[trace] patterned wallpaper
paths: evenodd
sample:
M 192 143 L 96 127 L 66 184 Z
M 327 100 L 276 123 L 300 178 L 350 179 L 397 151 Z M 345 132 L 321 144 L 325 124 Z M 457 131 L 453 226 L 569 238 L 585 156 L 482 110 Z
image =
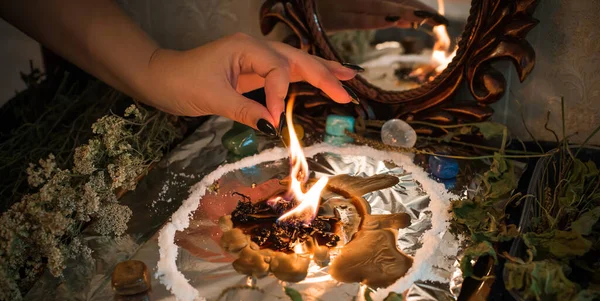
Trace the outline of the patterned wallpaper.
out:
M 600 31 L 596 22 L 600 13 L 600 1 L 594 0 L 567 1 L 563 0 L 544 0 L 539 3 L 535 16 L 542 22 L 527 36 L 536 51 L 536 67 L 527 80 L 521 84 L 511 66 L 505 63 L 501 64 L 509 85 L 508 92 L 502 100 L 494 105 L 496 112 L 494 119 L 509 125 L 513 133 L 526 140 L 531 140 L 521 121 L 521 112 L 525 117 L 529 129 L 537 139 L 553 140 L 553 135 L 544 129 L 547 111 L 551 112 L 550 127 L 560 134 L 560 97 L 564 96 L 566 105 L 566 123 L 569 135 L 577 133 L 571 141 L 581 142 L 600 122 Z M 258 12 L 263 0 L 118 0 L 134 19 L 163 46 L 176 49 L 188 49 L 236 32 L 241 31 L 257 37 L 262 37 L 259 28 Z M 286 29 L 282 26 L 278 26 L 279 30 L 273 33 L 269 38 L 280 40 L 284 35 Z M 600 145 L 600 134 L 592 141 Z M 467 95 L 464 90 L 458 95 Z
M 582 142 L 600 123 L 600 29 L 597 22 L 600 11 L 600 1 L 590 0 L 565 1 L 557 0 L 542 0 L 536 10 L 535 17 L 542 22 L 529 34 L 528 39 L 536 51 L 536 67 L 522 85 L 513 69 L 506 68 L 505 73 L 509 82 L 509 89 L 503 100 L 494 105 L 496 112 L 494 119 L 509 125 L 513 133 L 524 139 L 531 140 L 521 120 L 521 110 L 525 117 L 529 129 L 537 139 L 554 140 L 553 134 L 544 129 L 547 112 L 551 112 L 549 125 L 561 138 L 561 107 L 560 96 L 564 97 L 567 135 L 576 134 L 570 141 L 577 143 Z M 600 144 L 600 134 L 591 141 L 595 144 Z
M 117 0 L 126 11 L 158 42 L 164 47 L 183 50 L 193 48 L 237 32 L 243 32 L 263 39 L 259 26 L 259 10 L 264 0 L 172 0 L 168 1 L 160 0 Z M 286 31 L 282 25 L 268 37 L 274 39 L 282 39 Z

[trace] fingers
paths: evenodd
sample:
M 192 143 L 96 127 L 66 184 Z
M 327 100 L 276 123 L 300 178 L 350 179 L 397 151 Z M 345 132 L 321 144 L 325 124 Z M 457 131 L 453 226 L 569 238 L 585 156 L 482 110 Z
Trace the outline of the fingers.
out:
M 236 91 L 241 94 L 261 88 L 265 86 L 265 79 L 259 75 L 254 73 L 239 74 L 236 89 Z M 357 73 L 356 70 L 346 67 L 337 62 L 324 59 L 316 56 L 311 56 L 315 59 L 323 64 L 338 80 L 345 81 L 349 80 L 355 77 Z M 300 74 L 294 73 L 290 73 L 290 82 L 298 82 L 304 80 Z
M 349 103 L 352 99 L 351 97 L 342 86 L 338 79 L 334 76 L 330 70 L 318 60 L 314 59 L 314 57 L 300 50 L 281 43 L 270 43 L 271 46 L 284 57 L 288 59 L 291 73 L 300 76 L 301 79 L 320 89 L 332 99 L 339 103 Z
M 267 107 L 270 117 L 271 124 L 279 125 L 279 119 L 284 110 L 284 102 L 290 81 L 290 67 L 287 59 L 266 44 L 246 35 L 237 34 L 234 38 L 235 43 L 232 47 L 241 47 L 239 58 L 237 60 L 240 68 L 237 79 L 236 90 L 252 88 L 252 85 L 260 84 L 261 80 L 255 77 L 248 78 L 249 82 L 241 82 L 243 79 L 242 74 L 255 74 L 264 79 L 263 82 L 265 88 Z
M 349 68 L 344 66 L 338 62 L 324 59 L 317 56 L 311 56 L 320 62 L 338 79 L 342 81 L 346 81 L 351 79 L 355 77 L 359 71 L 358 70 Z M 361 68 L 363 71 L 365 70 Z
M 284 112 L 284 100 L 287 94 L 290 81 L 290 75 L 287 68 L 277 68 L 269 72 L 265 78 L 265 85 L 266 105 L 274 121 L 273 124 L 279 127 L 281 114 Z
M 340 103 L 348 103 L 353 99 L 341 85 L 339 79 L 350 79 L 356 75 L 356 71 L 344 67 L 340 64 L 319 59 L 293 47 L 280 43 L 273 42 L 265 43 L 245 35 L 237 35 L 232 38 L 236 42 L 228 46 L 235 47 L 241 47 L 237 61 L 240 69 L 236 71 L 237 81 L 232 81 L 235 86 L 237 92 L 244 92 L 261 84 L 261 80 L 257 77 L 264 78 L 263 83 L 265 88 L 267 108 L 270 115 L 269 122 L 273 125 L 279 125 L 279 119 L 284 110 L 284 100 L 287 94 L 289 83 L 293 81 L 305 81 L 320 89 L 332 99 Z
M 223 102 L 219 105 L 214 107 L 214 112 L 210 112 L 218 115 L 223 116 L 243 124 L 247 125 L 264 133 L 273 136 L 277 134 L 276 130 L 274 126 L 275 122 L 270 113 L 264 106 L 237 93 L 233 90 L 224 90 L 221 98 Z

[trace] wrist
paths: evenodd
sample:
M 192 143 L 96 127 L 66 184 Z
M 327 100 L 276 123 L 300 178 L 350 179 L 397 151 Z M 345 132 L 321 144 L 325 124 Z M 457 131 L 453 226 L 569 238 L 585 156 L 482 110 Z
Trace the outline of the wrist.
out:
M 135 85 L 138 96 L 142 102 L 173 114 L 166 106 L 166 102 L 173 101 L 176 97 L 175 93 L 177 90 L 174 86 L 175 78 L 175 74 L 170 67 L 174 64 L 173 60 L 177 58 L 180 53 L 179 51 L 156 47 L 149 55 L 143 72 L 136 79 Z

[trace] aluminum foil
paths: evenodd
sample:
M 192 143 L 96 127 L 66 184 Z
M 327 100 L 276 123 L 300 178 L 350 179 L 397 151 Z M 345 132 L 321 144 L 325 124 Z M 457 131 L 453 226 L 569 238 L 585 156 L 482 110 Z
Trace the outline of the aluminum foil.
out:
M 253 279 L 237 273 L 230 264 L 236 259 L 218 246 L 222 232 L 216 224 L 218 217 L 231 213 L 240 198 L 236 193 L 241 193 L 255 200 L 272 195 L 274 186 L 278 186 L 278 179 L 284 179 L 289 173 L 289 165 L 286 159 L 277 160 L 285 150 L 280 149 L 251 158 L 234 169 L 224 175 L 214 182 L 205 180 L 195 189 L 203 194 L 206 186 L 210 185 L 207 195 L 193 194 L 178 216 L 185 216 L 200 197 L 199 207 L 192 213 L 189 226 L 174 235 L 174 240 L 179 247 L 177 261 L 168 258 L 162 259 L 163 270 L 157 271 L 161 277 L 167 277 L 165 284 L 170 287 L 177 276 L 162 276 L 174 267 L 189 281 L 189 285 L 175 284 L 175 292 L 195 290 L 208 300 L 274 300 L 286 298 L 283 286 L 296 290 L 307 300 L 364 299 L 364 289 L 357 283 L 347 284 L 335 282 L 327 273 L 328 268 L 311 267 L 305 280 L 298 283 L 282 283 L 272 276 L 260 279 Z M 399 231 L 398 248 L 410 255 L 416 255 L 411 278 L 403 277 L 399 282 L 400 292 L 408 291 L 407 299 L 430 300 L 452 299 L 451 280 L 455 268 L 457 241 L 445 228 L 440 229 L 447 218 L 448 195 L 441 185 L 426 179 L 428 175 L 411 163 L 411 159 L 405 156 L 377 151 L 366 147 L 338 149 L 324 146 L 306 149 L 310 168 L 318 177 L 345 174 L 364 176 L 386 174 L 398 176 L 401 182 L 393 187 L 370 193 L 364 196 L 370 204 L 373 213 L 382 214 L 405 212 L 411 216 L 411 226 Z M 403 162 L 404 166 L 410 166 L 413 173 L 418 171 L 420 181 L 426 181 L 430 192 L 436 188 L 438 226 L 432 227 L 432 211 L 429 206 L 430 198 L 421 184 L 415 180 L 410 172 L 392 163 L 376 159 L 392 155 L 394 162 Z M 373 299 L 383 300 L 382 289 L 374 292 Z M 419 279 L 438 280 L 439 282 L 420 283 Z M 166 243 L 172 239 L 167 236 L 160 241 Z M 430 235 L 429 242 L 425 244 L 425 233 Z M 231 169 L 224 167 L 219 174 Z M 163 244 L 160 248 L 171 248 Z M 313 158 L 309 153 L 316 154 Z M 248 288 L 249 283 L 254 289 Z
M 286 159 L 278 161 L 260 164 L 250 168 L 236 170 L 223 177 L 219 182 L 221 187 L 216 200 L 210 199 L 204 200 L 218 205 L 211 205 L 210 214 L 197 213 L 192 219 L 190 231 L 176 236 L 181 253 L 193 253 L 178 265 L 179 270 L 191 280 L 195 288 L 207 299 L 216 300 L 220 295 L 226 300 L 255 300 L 253 296 L 260 295 L 260 300 L 277 300 L 286 297 L 281 285 L 275 277 L 271 276 L 261 279 L 250 279 L 237 273 L 230 264 L 235 259 L 219 248 L 218 243 L 221 233 L 220 229 L 214 226 L 214 219 L 221 215 L 230 214 L 239 197 L 229 197 L 234 192 L 250 193 L 253 185 L 265 195 L 269 195 L 263 183 L 275 178 L 281 179 L 289 175 L 289 165 Z M 392 187 L 370 193 L 363 197 L 370 203 L 373 214 L 385 214 L 405 212 L 411 216 L 411 225 L 399 232 L 398 246 L 404 252 L 413 256 L 422 242 L 420 239 L 425 231 L 431 227 L 431 213 L 428 209 L 429 198 L 420 185 L 413 180 L 412 176 L 394 164 L 361 156 L 340 156 L 333 154 L 319 154 L 308 160 L 310 170 L 314 171 L 317 177 L 344 174 L 359 176 L 369 176 L 377 174 L 386 174 L 398 176 L 401 182 Z M 343 284 L 335 282 L 327 273 L 328 267 L 320 268 L 313 264 L 306 279 L 299 283 L 290 283 L 286 285 L 300 292 L 306 300 L 346 300 L 350 296 L 359 296 L 360 285 L 356 284 Z M 230 288 L 244 285 L 249 282 L 253 283 L 264 292 L 252 290 Z M 413 290 L 413 296 L 418 291 Z
M 75 260 L 69 262 L 63 279 L 54 279 L 47 272 L 25 298 L 31 300 L 107 300 L 115 298 L 109 282 L 113 267 L 119 262 L 128 259 L 142 260 L 154 274 L 159 259 L 158 230 L 189 194 L 189 189 L 202 178 L 227 160 L 227 152 L 220 143 L 222 135 L 231 128 L 231 121 L 221 118 L 213 118 L 173 151 L 146 177 L 140 182 L 136 191 L 125 195 L 120 201 L 131 207 L 134 213 L 126 237 L 112 239 L 96 236 L 92 233 L 84 232 L 84 239 L 94 251 L 93 255 L 96 261 L 92 263 Z M 362 156 L 341 156 L 330 154 L 322 154 L 309 159 L 310 169 L 317 176 L 347 173 L 354 175 L 366 176 L 383 173 L 397 175 L 401 180 L 399 184 L 390 188 L 365 195 L 372 207 L 373 213 L 407 212 L 412 218 L 411 226 L 400 231 L 398 247 L 411 256 L 422 246 L 422 235 L 431 225 L 431 212 L 428 207 L 429 198 L 420 185 L 401 168 L 391 163 Z M 260 280 L 250 279 L 235 272 L 231 267 L 232 257 L 222 251 L 210 231 L 200 232 L 205 239 L 194 237 L 196 250 L 206 250 L 201 254 L 180 247 L 176 265 L 195 288 L 211 300 L 254 300 L 287 299 L 281 283 L 271 276 Z M 414 282 L 406 292 L 405 300 L 455 300 L 462 284 L 462 276 L 458 267 L 457 253 L 447 254 L 441 245 L 434 253 L 450 269 L 433 267 L 439 282 Z M 358 284 L 340 284 L 331 280 L 326 270 L 313 267 L 308 278 L 301 283 L 288 285 L 303 294 L 303 300 L 364 300 L 365 287 Z M 281 160 L 235 171 L 223 177 L 220 182 L 228 184 L 223 189 L 236 189 L 262 183 L 270 179 L 286 177 L 289 173 L 287 160 Z M 152 289 L 146 297 L 151 300 L 175 300 L 175 296 L 162 285 L 156 278 L 152 277 Z M 194 227 L 211 229 L 215 222 L 211 220 L 195 219 Z M 273 146 L 273 141 L 268 141 L 262 137 L 260 150 Z M 257 286 L 260 290 L 234 289 L 248 284 Z M 446 231 L 441 241 L 451 243 L 454 238 Z M 458 188 L 454 192 L 460 195 L 462 190 Z M 215 214 L 228 213 L 215 211 Z

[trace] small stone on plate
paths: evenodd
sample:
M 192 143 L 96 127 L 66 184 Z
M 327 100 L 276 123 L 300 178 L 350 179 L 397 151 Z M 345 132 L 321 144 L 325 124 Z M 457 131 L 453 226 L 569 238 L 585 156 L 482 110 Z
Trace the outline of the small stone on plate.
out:
M 457 159 L 435 156 L 429 156 L 429 168 L 432 174 L 437 177 L 441 179 L 451 179 L 456 177 L 459 171 L 459 167 Z
M 143 262 L 136 260 L 128 260 L 117 264 L 112 274 L 112 287 L 115 293 L 119 295 L 135 295 L 146 291 L 150 289 L 150 283 L 147 266 Z
M 255 131 L 251 128 L 247 126 L 237 123 L 235 123 L 231 130 L 225 133 L 221 140 L 224 147 L 228 150 L 234 155 L 243 157 L 255 154 L 258 152 L 258 143 Z
M 388 145 L 397 147 L 408 148 L 412 148 L 415 144 L 417 139 L 417 135 L 415 131 L 409 124 L 402 120 L 398 119 L 391 119 L 384 123 L 381 130 L 381 136 L 382 142 Z
M 324 142 L 336 146 L 340 146 L 346 144 L 351 143 L 354 141 L 353 138 L 346 136 L 335 136 L 326 134 L 324 137 Z
M 351 132 L 355 132 L 355 118 L 351 116 L 347 116 L 335 115 L 332 114 L 327 117 L 326 124 L 326 133 L 333 136 L 345 136 L 345 131 L 347 130 Z
M 297 124 L 294 125 L 294 130 L 299 141 L 302 142 L 302 140 L 304 137 L 304 129 L 301 125 Z M 286 126 L 282 128 L 281 134 L 283 139 L 288 146 L 290 141 L 289 136 L 289 131 L 287 126 Z
M 457 179 L 456 178 L 452 178 L 450 179 L 439 179 L 440 182 L 446 186 L 444 187 L 448 190 L 451 190 L 455 188 L 457 183 Z

